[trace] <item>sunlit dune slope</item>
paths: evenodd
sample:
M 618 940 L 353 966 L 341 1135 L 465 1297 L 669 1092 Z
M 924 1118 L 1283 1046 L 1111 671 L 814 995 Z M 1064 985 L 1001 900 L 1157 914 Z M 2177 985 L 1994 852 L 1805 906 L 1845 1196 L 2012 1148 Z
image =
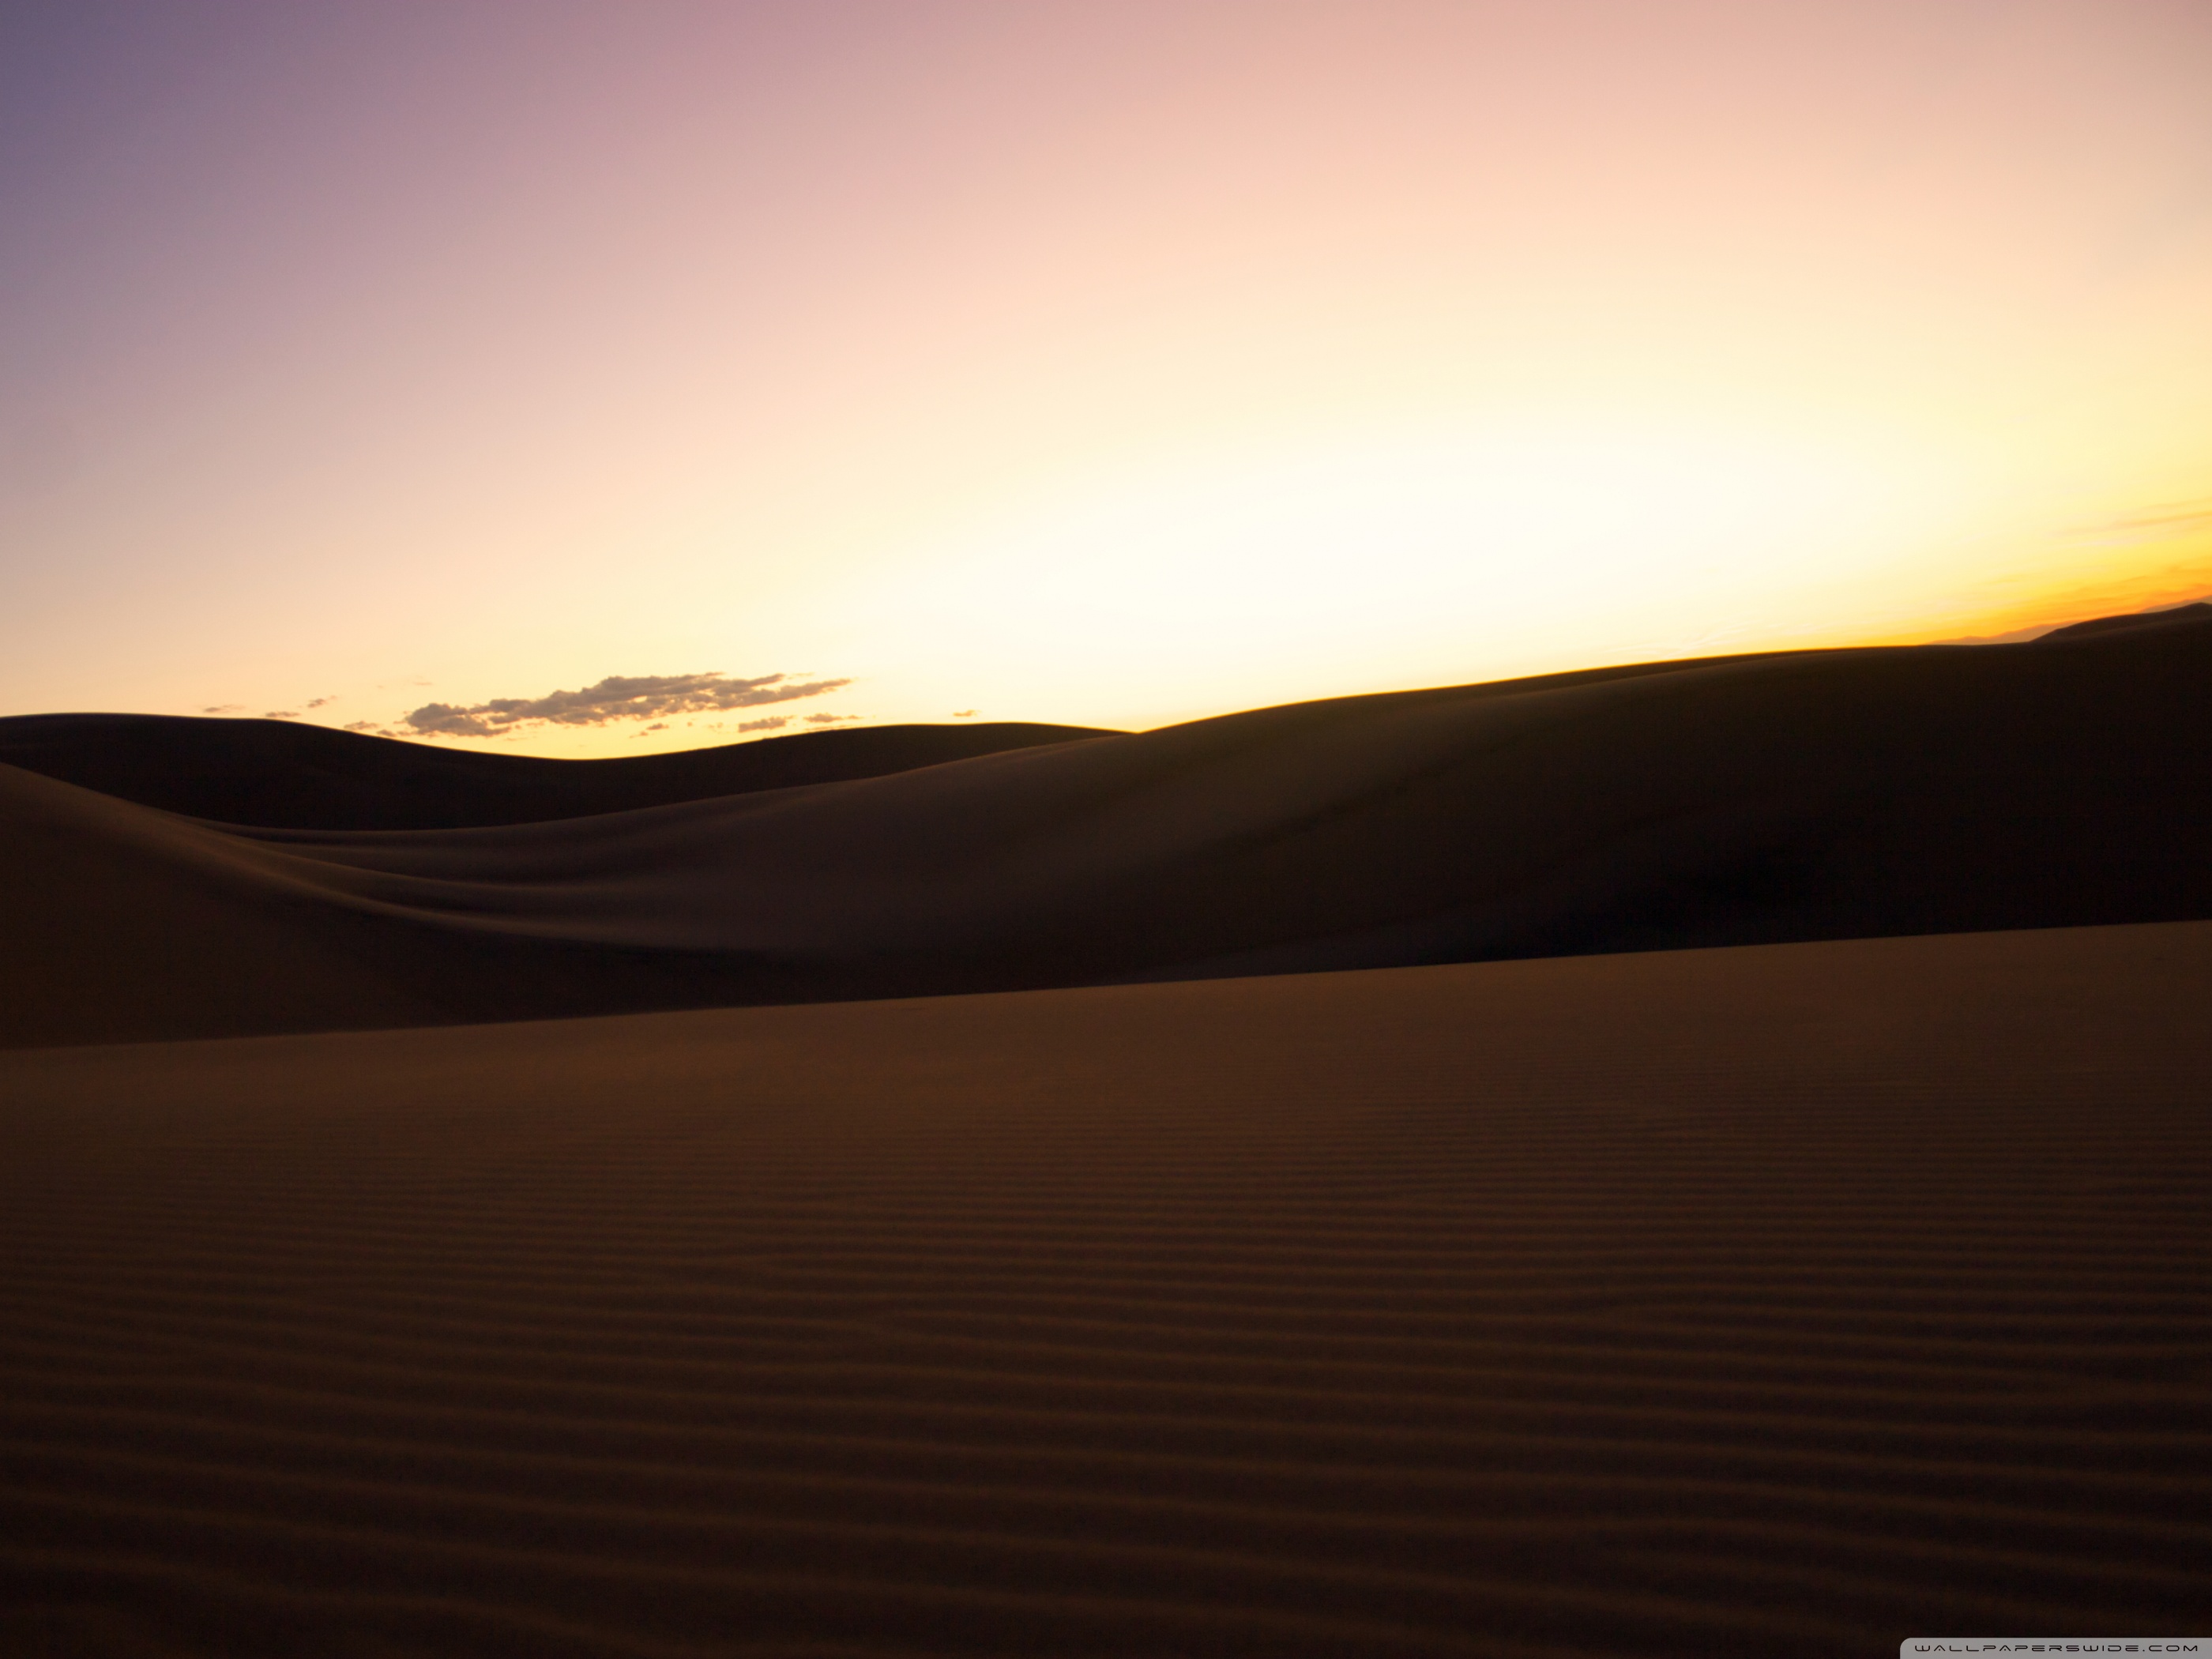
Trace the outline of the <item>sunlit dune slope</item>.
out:
M 1867 1659 L 1917 1632 L 2185 1632 L 2212 1625 L 2212 1209 L 2205 1080 L 2212 1067 L 2212 923 L 1842 942 L 466 1028 L 0 1054 L 0 1653 L 231 1659 L 359 1655 L 668 1659 L 672 1656 L 1270 1656 L 1270 1659 Z
M 277 721 L 80 713 L 0 718 L 0 762 L 164 811 L 230 823 L 302 829 L 403 830 L 513 823 L 586 816 L 765 789 L 866 777 L 1012 749 L 1105 734 L 1085 728 L 1006 722 L 945 726 L 901 726 L 805 733 L 680 752 L 580 762 L 468 751 Z
M 1790 653 L 1293 705 L 1147 732 L 1034 747 L 872 778 L 526 825 L 396 833 L 228 829 L 187 822 L 17 771 L 5 774 L 7 1041 L 21 1045 L 926 993 L 1753 942 L 2212 917 L 2212 728 L 2199 715 L 2212 680 L 2212 623 L 2004 647 L 1923 647 Z

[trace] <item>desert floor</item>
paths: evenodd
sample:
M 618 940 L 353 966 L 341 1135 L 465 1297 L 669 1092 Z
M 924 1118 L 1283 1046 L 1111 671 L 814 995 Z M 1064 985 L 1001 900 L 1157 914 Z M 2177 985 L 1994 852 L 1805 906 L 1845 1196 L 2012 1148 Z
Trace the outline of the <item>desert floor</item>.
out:
M 17 1050 L 0 1059 L 0 1652 L 10 1655 L 1887 1655 L 1911 1634 L 2212 1628 L 2211 923 L 2181 922 L 1729 948 L 395 1030 Z

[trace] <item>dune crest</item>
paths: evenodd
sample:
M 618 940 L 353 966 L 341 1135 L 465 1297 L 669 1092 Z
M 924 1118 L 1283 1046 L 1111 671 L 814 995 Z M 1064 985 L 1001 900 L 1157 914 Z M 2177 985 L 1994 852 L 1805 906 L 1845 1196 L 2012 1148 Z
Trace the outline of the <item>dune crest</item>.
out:
M 865 777 L 1021 747 L 1112 734 L 1084 728 L 1007 722 L 878 727 L 795 734 L 693 750 L 588 761 L 560 760 L 400 741 L 286 721 L 73 713 L 0 718 L 0 763 L 165 811 L 228 823 L 297 829 L 399 830 L 468 827 L 574 817 L 760 790 Z
M 8 980 L 26 986 L 0 1030 L 14 1046 L 905 994 L 1825 939 L 2212 917 L 2212 730 L 2190 714 L 2212 682 L 2212 623 L 2200 620 L 2015 648 L 1925 647 L 1784 653 L 1289 705 L 1146 732 L 1041 744 L 879 775 L 526 823 L 393 832 L 208 825 L 0 768 Z

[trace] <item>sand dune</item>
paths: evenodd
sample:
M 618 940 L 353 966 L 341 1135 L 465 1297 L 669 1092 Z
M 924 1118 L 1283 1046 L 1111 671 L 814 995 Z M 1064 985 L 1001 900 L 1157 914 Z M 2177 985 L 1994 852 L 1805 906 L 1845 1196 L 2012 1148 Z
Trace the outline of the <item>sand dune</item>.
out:
M 2195 1631 L 2212 1622 L 2212 1219 L 2205 1080 L 2212 1067 L 2212 923 L 1806 945 L 0 1056 L 0 1652 L 49 1655 L 439 1655 L 1886 1656 L 1908 1634 Z
M 2038 642 L 2063 642 L 2087 635 L 2122 631 L 2137 632 L 2146 629 L 2182 626 L 2201 625 L 2212 618 L 2212 602 L 2201 601 L 2154 611 L 2131 613 L 2090 619 L 2063 626 L 2040 636 Z
M 401 833 L 221 826 L 188 821 L 18 770 L 0 768 L 0 946 L 9 989 L 0 1041 L 20 1045 L 177 1037 L 1505 958 L 1589 951 L 2212 917 L 2212 729 L 2196 714 L 2212 678 L 2212 624 L 2200 620 L 2014 647 L 1814 651 L 1292 705 L 1142 733 L 1048 744 L 875 776 L 529 823 Z
M 1018 723 L 890 726 L 804 733 L 695 750 L 592 761 L 568 761 L 442 748 L 276 720 L 72 713 L 0 719 L 0 763 L 171 812 L 227 823 L 303 829 L 391 830 L 464 827 L 568 818 L 771 788 L 860 778 L 1017 748 L 1105 734 L 1091 729 Z
M 2212 1146 L 2203 1133 L 2212 1043 L 2212 742 L 2202 717 L 2212 623 L 2179 614 L 2010 647 L 1788 653 L 1306 704 L 1131 735 L 1036 728 L 851 733 L 630 763 L 530 763 L 244 722 L 0 721 L 0 1653 L 46 1656 L 1498 1656 L 1885 1655 L 1915 1633 L 2181 1632 L 2212 1626 Z

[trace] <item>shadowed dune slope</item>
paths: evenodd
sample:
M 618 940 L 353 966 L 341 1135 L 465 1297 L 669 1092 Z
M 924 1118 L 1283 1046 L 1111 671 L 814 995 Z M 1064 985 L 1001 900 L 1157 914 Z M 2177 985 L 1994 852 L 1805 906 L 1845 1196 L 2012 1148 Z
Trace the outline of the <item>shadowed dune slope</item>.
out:
M 0 718 L 0 763 L 165 811 L 229 823 L 299 829 L 391 830 L 469 827 L 575 817 L 761 790 L 866 777 L 988 753 L 1106 734 L 1091 729 L 1019 723 L 890 726 L 803 733 L 696 750 L 577 762 L 445 748 L 280 721 L 72 713 Z
M 763 964 L 741 953 L 652 950 L 446 927 L 393 908 L 352 903 L 220 827 L 174 817 L 11 769 L 0 768 L 0 1047 L 498 1020 L 835 995 L 839 987 L 796 964 Z
M 0 1652 L 158 1656 L 1255 1656 L 1866 1659 L 1917 1633 L 2197 1632 L 2212 1624 L 2212 923 L 1788 945 L 0 1056 Z
M 1038 746 L 879 776 L 533 824 L 394 833 L 235 829 L 191 822 L 0 768 L 1 1041 L 17 1046 L 1004 988 L 1816 939 L 2212 917 L 2212 726 L 2199 716 L 2212 681 L 2212 624 L 2199 623 L 2007 648 L 1929 647 L 1793 653 L 1293 705 L 1147 732 Z

